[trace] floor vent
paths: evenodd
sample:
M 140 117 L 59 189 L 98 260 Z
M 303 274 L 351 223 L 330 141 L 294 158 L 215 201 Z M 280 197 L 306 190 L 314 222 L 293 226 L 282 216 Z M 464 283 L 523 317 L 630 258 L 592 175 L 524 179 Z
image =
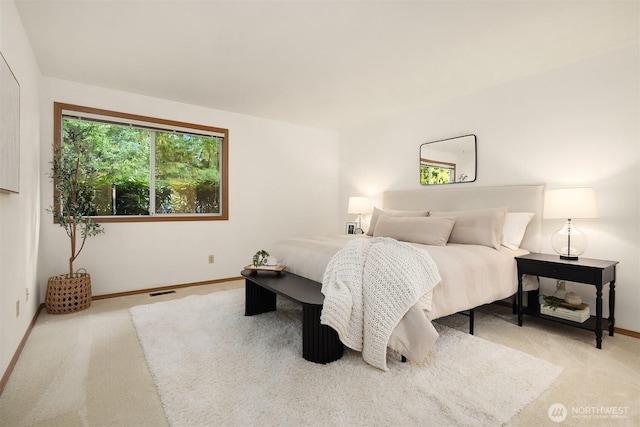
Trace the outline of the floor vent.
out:
M 162 291 L 148 294 L 152 297 L 159 296 L 167 294 L 176 293 L 175 290 L 170 290 L 168 291 Z

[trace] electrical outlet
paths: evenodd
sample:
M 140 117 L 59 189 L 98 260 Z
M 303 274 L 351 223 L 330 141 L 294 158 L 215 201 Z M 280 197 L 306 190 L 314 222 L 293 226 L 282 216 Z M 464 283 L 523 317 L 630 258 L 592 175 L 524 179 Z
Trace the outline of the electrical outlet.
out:
M 556 290 L 566 290 L 566 282 L 563 280 L 557 280 L 556 285 Z
M 208 260 L 209 264 L 213 264 L 215 260 L 213 254 L 212 254 L 208 256 Z
M 19 317 L 20 309 L 20 302 L 18 299 L 16 302 L 16 317 Z

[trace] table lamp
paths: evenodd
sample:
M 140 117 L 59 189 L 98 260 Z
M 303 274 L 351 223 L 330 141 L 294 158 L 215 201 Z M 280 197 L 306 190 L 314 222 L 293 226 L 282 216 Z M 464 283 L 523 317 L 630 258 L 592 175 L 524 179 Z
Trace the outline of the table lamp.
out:
M 348 205 L 348 214 L 358 214 L 357 225 L 354 234 L 363 234 L 362 225 L 362 214 L 368 214 L 372 212 L 372 208 L 370 199 L 366 197 L 350 197 Z
M 548 219 L 566 219 L 567 221 L 563 227 L 552 234 L 551 241 L 551 245 L 555 252 L 559 254 L 561 259 L 572 260 L 576 260 L 585 252 L 587 245 L 587 239 L 584 233 L 577 228 L 572 222 L 573 219 L 588 218 L 598 218 L 595 198 L 595 194 L 592 188 L 571 188 L 567 189 L 546 190 L 545 195 L 543 218 Z

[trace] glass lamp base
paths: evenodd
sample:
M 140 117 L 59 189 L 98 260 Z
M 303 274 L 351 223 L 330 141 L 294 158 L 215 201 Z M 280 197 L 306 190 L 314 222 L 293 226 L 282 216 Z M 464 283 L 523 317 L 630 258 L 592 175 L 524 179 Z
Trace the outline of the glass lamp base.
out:
M 553 233 L 551 239 L 551 245 L 555 252 L 559 254 L 561 259 L 570 260 L 578 260 L 580 255 L 581 255 L 585 252 L 587 245 L 587 239 L 584 233 L 572 224 L 570 218 L 565 225 L 559 230 Z

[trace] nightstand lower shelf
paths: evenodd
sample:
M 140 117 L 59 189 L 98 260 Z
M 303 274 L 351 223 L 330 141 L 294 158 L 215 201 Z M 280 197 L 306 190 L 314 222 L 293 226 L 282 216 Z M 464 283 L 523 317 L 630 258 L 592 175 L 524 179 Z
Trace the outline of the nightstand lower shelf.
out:
M 577 328 L 591 331 L 595 331 L 597 326 L 597 316 L 593 315 L 583 322 L 575 321 L 545 314 L 540 312 L 539 295 L 539 290 L 527 291 L 527 306 L 522 306 L 522 313 L 528 316 Z M 608 318 L 602 318 L 601 330 L 608 330 L 611 324 L 611 320 Z M 613 332 L 608 335 L 613 336 Z
M 540 313 L 531 310 L 523 309 L 523 314 L 533 317 L 557 323 L 577 328 L 591 331 L 595 331 L 597 323 L 597 317 L 592 315 L 584 322 L 578 322 L 560 318 Z M 602 330 L 608 330 L 610 323 L 609 319 L 602 319 Z M 612 336 L 614 334 L 609 334 Z

